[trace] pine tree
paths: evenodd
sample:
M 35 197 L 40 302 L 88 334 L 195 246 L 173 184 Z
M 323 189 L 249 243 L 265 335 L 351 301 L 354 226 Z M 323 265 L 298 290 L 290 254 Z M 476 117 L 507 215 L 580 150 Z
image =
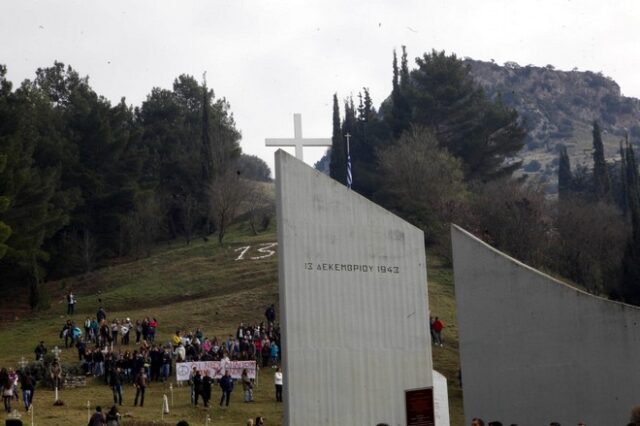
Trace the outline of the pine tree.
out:
M 337 94 L 333 94 L 333 101 L 332 129 L 332 142 L 330 162 L 330 175 L 331 177 L 346 186 L 346 149 L 342 132 Z
M 604 150 L 600 126 L 598 122 L 594 120 L 592 133 L 593 137 L 593 157 L 594 165 L 593 172 L 595 199 L 599 201 L 610 202 L 611 198 L 610 189 L 610 181 L 604 154 Z
M 455 56 L 435 51 L 415 60 L 419 67 L 411 72 L 410 93 L 409 99 L 412 113 L 412 123 L 425 126 L 434 129 L 441 144 L 453 155 L 462 160 L 466 178 L 470 180 L 488 180 L 508 175 L 520 166 L 520 162 L 510 160 L 522 147 L 526 132 L 521 125 L 516 111 L 505 106 L 500 99 L 489 100 L 482 89 L 472 78 L 469 67 Z
M 570 159 L 568 155 L 567 150 L 565 146 L 561 146 L 560 151 L 559 165 L 558 174 L 558 189 L 559 199 L 564 201 L 569 197 L 571 189 L 572 177 Z

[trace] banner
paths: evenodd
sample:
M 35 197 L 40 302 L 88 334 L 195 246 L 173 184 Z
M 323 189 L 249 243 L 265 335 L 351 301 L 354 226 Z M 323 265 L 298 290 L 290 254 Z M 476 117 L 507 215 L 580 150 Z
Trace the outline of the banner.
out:
M 228 371 L 233 379 L 240 379 L 242 375 L 242 371 L 246 369 L 250 379 L 255 379 L 256 375 L 256 361 L 201 361 L 197 362 L 188 362 L 176 363 L 176 381 L 185 381 L 189 380 L 192 369 L 194 367 L 204 376 L 207 371 L 210 377 L 215 379 L 219 379 L 224 375 L 225 371 Z

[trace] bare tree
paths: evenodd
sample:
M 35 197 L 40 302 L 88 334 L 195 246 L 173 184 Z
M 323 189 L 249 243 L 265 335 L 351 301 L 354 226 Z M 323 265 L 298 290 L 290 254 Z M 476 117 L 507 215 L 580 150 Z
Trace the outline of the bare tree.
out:
M 623 256 L 628 230 L 620 213 L 612 206 L 605 203 L 591 203 L 577 199 L 559 203 L 555 219 L 555 230 L 552 247 L 553 255 L 553 268 L 577 283 L 585 286 L 590 292 L 598 294 L 610 294 L 617 291 L 616 287 L 619 281 L 620 267 L 620 260 Z
M 210 213 L 216 226 L 217 235 L 219 244 L 221 245 L 229 225 L 236 219 L 252 190 L 252 186 L 250 182 L 240 176 L 240 173 L 228 168 L 228 170 L 216 178 L 209 188 L 209 197 Z
M 538 188 L 527 186 L 513 179 L 507 178 L 483 184 L 477 184 L 473 189 L 474 195 L 473 210 L 474 222 L 471 228 L 475 230 L 477 234 L 491 244 L 520 260 L 538 266 L 548 265 L 549 252 L 549 239 L 553 223 L 543 191 Z
M 263 231 L 267 228 L 274 213 L 275 207 L 273 197 L 269 195 L 264 187 L 256 182 L 249 183 L 252 187 L 248 195 L 246 204 L 248 216 L 248 223 L 254 235 L 257 235 L 259 231 Z

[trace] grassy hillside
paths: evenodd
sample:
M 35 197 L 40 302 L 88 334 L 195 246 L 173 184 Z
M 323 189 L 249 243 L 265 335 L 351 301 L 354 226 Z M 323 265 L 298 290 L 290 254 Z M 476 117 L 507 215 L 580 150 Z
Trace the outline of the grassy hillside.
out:
M 277 285 L 277 254 L 261 259 L 251 259 L 269 254 L 257 252 L 260 245 L 277 241 L 273 230 L 255 237 L 245 227 L 237 227 L 227 238 L 223 247 L 212 241 L 160 246 L 151 257 L 133 262 L 105 268 L 90 274 L 47 284 L 46 291 L 51 300 L 51 309 L 33 314 L 23 315 L 26 296 L 18 292 L 12 300 L 5 298 L 0 306 L 5 318 L 9 316 L 14 319 L 3 321 L 0 326 L 0 366 L 16 366 L 21 357 L 33 359 L 33 349 L 39 340 L 44 340 L 48 348 L 64 344 L 58 336 L 66 316 L 65 294 L 70 289 L 78 296 L 77 313 L 72 318 L 80 323 L 88 316 L 93 317 L 101 299 L 109 317 L 136 319 L 154 315 L 159 321 L 157 341 L 165 343 L 176 328 L 202 328 L 207 336 L 222 337 L 234 332 L 239 322 L 261 321 L 266 306 L 271 303 L 278 304 Z M 447 326 L 445 333 L 446 344 L 444 348 L 434 348 L 434 367 L 448 377 L 452 424 L 463 424 L 461 393 L 457 382 L 458 360 L 458 347 L 451 271 L 439 259 L 429 258 L 429 295 L 432 314 L 440 316 Z M 265 416 L 269 425 L 281 425 L 282 407 L 273 401 L 273 370 L 262 371 L 255 395 L 256 404 L 242 404 L 242 391 L 236 386 L 230 409 L 222 410 L 215 405 L 208 411 L 190 406 L 187 388 L 174 388 L 174 407 L 166 418 L 167 424 L 174 424 L 183 417 L 193 424 L 204 424 L 207 414 L 214 425 L 243 425 L 248 417 Z M 61 397 L 65 402 L 65 407 L 52 407 L 53 391 L 41 387 L 36 391 L 35 406 L 36 425 L 86 425 L 87 401 L 109 407 L 112 402 L 110 388 L 92 378 L 87 388 L 79 390 L 64 390 Z M 168 386 L 152 383 L 148 389 L 144 409 L 131 407 L 135 392 L 132 387 L 124 387 L 124 403 L 125 425 L 137 420 L 160 420 L 162 393 L 169 395 Z M 63 363 L 76 363 L 76 350 L 67 349 L 62 354 Z M 248 245 L 242 260 L 236 260 Z M 216 387 L 213 400 L 220 395 Z

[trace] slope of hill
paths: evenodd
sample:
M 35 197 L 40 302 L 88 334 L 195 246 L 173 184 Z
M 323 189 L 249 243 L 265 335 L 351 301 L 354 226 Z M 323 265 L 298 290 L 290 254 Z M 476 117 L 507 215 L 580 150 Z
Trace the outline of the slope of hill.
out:
M 104 268 L 90 274 L 45 284 L 53 305 L 51 309 L 0 322 L 0 366 L 15 367 L 22 356 L 32 360 L 34 346 L 42 339 L 49 348 L 65 345 L 58 335 L 66 318 L 66 304 L 63 297 L 71 288 L 78 297 L 77 313 L 72 317 L 77 323 L 94 316 L 101 298 L 109 318 L 129 317 L 133 320 L 151 316 L 159 320 L 157 342 L 167 342 L 176 329 L 202 329 L 206 335 L 222 338 L 233 333 L 240 322 L 262 322 L 265 308 L 270 303 L 278 304 L 276 235 L 273 228 L 255 237 L 246 226 L 236 226 L 221 247 L 217 243 L 198 241 L 189 245 L 179 244 L 158 247 L 149 258 Z M 429 295 L 431 312 L 441 317 L 447 326 L 445 332 L 446 344 L 444 348 L 434 348 L 434 367 L 449 378 L 452 424 L 462 424 L 462 400 L 457 375 L 459 365 L 455 306 L 451 270 L 437 258 L 429 257 Z M 210 415 L 214 425 L 244 425 L 248 417 L 265 416 L 271 426 L 281 424 L 282 408 L 273 401 L 272 369 L 262 370 L 254 404 L 241 404 L 242 390 L 233 392 L 231 409 L 222 411 L 216 405 L 207 412 L 189 405 L 188 387 L 174 387 L 176 402 L 167 418 L 172 425 L 182 417 L 195 424 L 204 424 L 206 415 Z M 66 406 L 50 408 L 53 397 L 51 389 L 38 388 L 35 401 L 35 423 L 51 425 L 86 424 L 87 402 L 110 407 L 111 391 L 101 380 L 90 378 L 86 389 L 63 390 L 62 397 Z M 135 420 L 159 421 L 162 395 L 171 393 L 168 384 L 153 383 L 149 388 L 145 408 L 132 409 L 133 393 L 130 387 L 125 388 L 125 405 L 121 411 L 129 414 L 126 425 Z M 61 356 L 63 363 L 77 365 L 76 349 L 65 349 Z M 15 307 L 6 300 L 0 308 L 4 313 L 16 311 Z M 25 296 L 17 300 L 27 303 Z M 136 346 L 132 345 L 125 349 L 133 350 Z M 216 388 L 214 398 L 220 394 Z
M 598 119 L 603 130 L 603 138 L 607 159 L 615 158 L 618 154 L 619 143 L 627 131 L 632 142 L 640 142 L 640 100 L 623 96 L 617 83 L 610 78 L 590 71 L 559 71 L 549 64 L 545 67 L 521 66 L 513 62 L 508 62 L 501 66 L 491 62 L 484 62 L 466 58 L 465 62 L 470 66 L 472 76 L 485 90 L 488 95 L 494 98 L 500 96 L 505 104 L 517 110 L 523 120 L 528 133 L 525 147 L 519 154 L 524 161 L 522 173 L 530 174 L 548 187 L 549 192 L 554 192 L 557 183 L 558 145 L 562 144 L 567 147 L 573 164 L 587 163 L 591 165 L 592 123 Z

